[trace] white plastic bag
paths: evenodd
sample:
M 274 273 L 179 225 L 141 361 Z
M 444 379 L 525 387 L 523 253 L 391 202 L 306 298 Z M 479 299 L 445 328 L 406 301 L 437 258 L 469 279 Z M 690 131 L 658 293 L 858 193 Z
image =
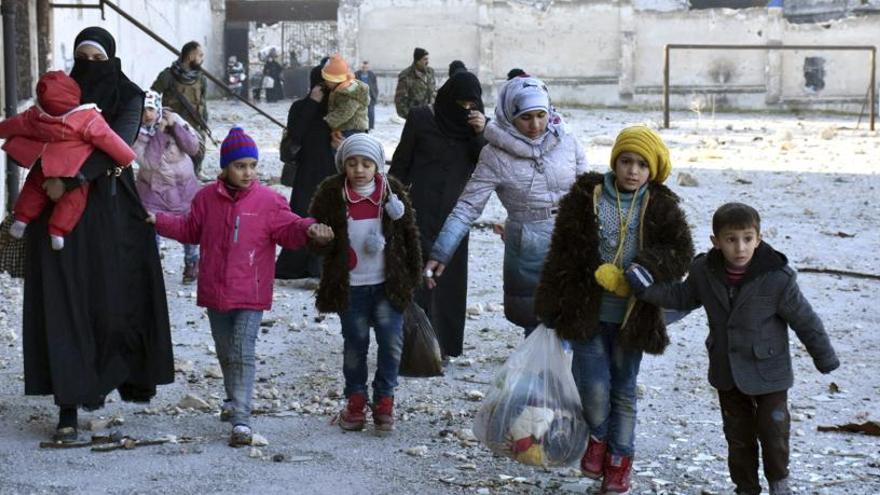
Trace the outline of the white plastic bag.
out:
M 583 418 L 580 397 L 571 371 L 572 353 L 554 331 L 541 325 L 516 349 L 497 373 L 493 385 L 476 417 L 473 430 L 477 438 L 492 451 L 526 464 L 549 467 L 570 465 L 578 459 L 585 446 L 588 430 L 588 426 Z

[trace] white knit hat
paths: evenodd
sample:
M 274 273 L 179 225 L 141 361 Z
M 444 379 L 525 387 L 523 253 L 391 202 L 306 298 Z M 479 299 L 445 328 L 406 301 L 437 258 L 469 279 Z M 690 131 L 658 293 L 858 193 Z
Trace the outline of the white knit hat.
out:
M 343 172 L 345 160 L 353 156 L 362 156 L 374 162 L 377 167 L 377 172 L 381 172 L 385 164 L 385 154 L 383 145 L 379 140 L 366 133 L 357 133 L 345 139 L 337 151 L 335 159 L 338 172 Z

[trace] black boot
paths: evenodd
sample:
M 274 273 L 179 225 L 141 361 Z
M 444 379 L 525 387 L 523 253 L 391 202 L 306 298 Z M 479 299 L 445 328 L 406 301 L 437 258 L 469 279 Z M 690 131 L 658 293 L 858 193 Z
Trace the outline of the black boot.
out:
M 78 416 L 76 406 L 59 406 L 59 421 L 55 432 L 52 437 L 54 442 L 66 443 L 78 441 L 78 433 L 77 429 L 78 423 Z

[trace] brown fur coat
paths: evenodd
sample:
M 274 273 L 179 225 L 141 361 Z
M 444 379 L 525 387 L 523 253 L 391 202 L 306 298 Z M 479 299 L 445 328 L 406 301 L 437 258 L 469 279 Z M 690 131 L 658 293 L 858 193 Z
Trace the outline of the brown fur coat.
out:
M 536 293 L 535 305 L 536 313 L 542 321 L 555 328 L 561 338 L 577 340 L 589 340 L 597 334 L 599 309 L 603 290 L 593 276 L 600 263 L 598 221 L 594 207 L 594 194 L 597 186 L 603 184 L 603 174 L 589 173 L 580 176 L 567 194 L 561 201 L 549 252 Z M 646 267 L 657 282 L 678 281 L 684 276 L 694 255 L 693 244 L 688 226 L 677 196 L 664 185 L 651 183 L 646 194 L 640 219 L 639 249 L 634 261 Z M 645 302 L 631 299 L 626 317 L 621 328 L 620 338 L 622 346 L 655 354 L 661 354 L 669 342 L 660 308 Z
M 335 240 L 324 246 L 309 245 L 323 257 L 323 270 L 316 298 L 316 308 L 322 312 L 341 312 L 349 307 L 349 246 L 347 211 L 343 195 L 344 175 L 338 174 L 323 181 L 314 196 L 309 210 L 310 215 L 333 229 Z M 405 205 L 405 215 L 394 222 L 387 214 L 382 217 L 383 231 L 386 241 L 384 253 L 386 272 L 385 288 L 388 299 L 396 309 L 403 311 L 412 300 L 414 290 L 421 281 L 422 262 L 418 230 L 415 223 L 412 205 L 403 185 L 396 179 L 386 176 L 392 190 Z

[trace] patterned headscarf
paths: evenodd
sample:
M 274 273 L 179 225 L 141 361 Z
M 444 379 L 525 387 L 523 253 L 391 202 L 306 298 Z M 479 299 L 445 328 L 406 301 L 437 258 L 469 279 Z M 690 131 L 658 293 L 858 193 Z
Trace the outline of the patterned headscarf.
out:
M 162 102 L 162 95 L 154 90 L 149 90 L 145 92 L 144 107 L 145 110 L 149 108 L 156 110 L 157 116 L 155 121 L 149 125 L 141 124 L 140 132 L 152 136 L 156 133 L 159 127 L 159 124 L 163 117 Z
M 566 133 L 560 117 L 551 103 L 547 87 L 541 80 L 534 77 L 517 77 L 506 82 L 501 88 L 499 92 L 495 110 L 496 121 L 500 124 L 503 129 L 515 137 L 533 145 L 540 145 L 550 132 L 560 138 Z M 519 132 L 513 123 L 514 119 L 526 112 L 538 109 L 542 109 L 549 112 L 547 133 L 537 139 L 531 139 Z

